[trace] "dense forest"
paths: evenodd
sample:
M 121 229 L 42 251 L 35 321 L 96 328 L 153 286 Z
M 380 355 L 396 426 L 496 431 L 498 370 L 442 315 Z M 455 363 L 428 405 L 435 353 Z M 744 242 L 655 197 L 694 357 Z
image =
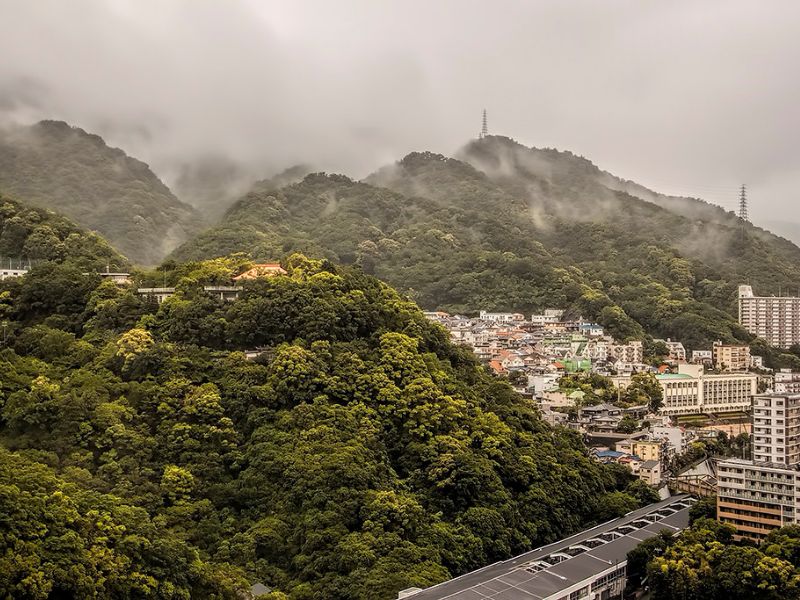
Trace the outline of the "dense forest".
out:
M 527 148 L 505 138 L 491 136 L 471 143 L 459 155 L 462 160 L 429 153 L 414 153 L 358 183 L 342 175 L 313 174 L 285 188 L 254 189 L 231 208 L 221 222 L 175 250 L 171 258 L 191 261 L 245 250 L 257 259 L 269 259 L 295 250 L 347 264 L 354 264 L 390 283 L 426 308 L 465 312 L 492 310 L 536 311 L 553 305 L 595 319 L 619 340 L 653 335 L 681 340 L 689 349 L 709 347 L 712 340 L 751 341 L 736 321 L 736 288 L 741 281 L 751 281 L 761 294 L 787 289 L 800 278 L 800 249 L 789 242 L 754 227 L 717 208 L 698 201 L 663 198 L 663 206 L 606 186 L 610 178 L 588 161 L 568 153 Z
M 107 146 L 101 137 L 59 121 L 43 121 L 31 126 L 0 129 L 0 191 L 17 200 L 54 210 L 67 216 L 85 228 L 98 231 L 131 260 L 140 264 L 153 265 L 159 262 L 165 254 L 202 226 L 202 218 L 192 207 L 178 200 L 145 163 L 128 156 L 121 150 Z
M 714 498 L 708 498 L 693 507 L 693 521 L 690 528 L 676 535 L 665 530 L 658 536 L 645 541 L 628 554 L 629 589 L 633 589 L 645 582 L 654 600 L 684 599 L 689 600 L 752 600 L 795 600 L 800 598 L 800 526 L 788 526 L 771 532 L 760 545 L 733 541 L 734 527 L 713 520 Z
M 66 597 L 237 598 L 257 581 L 274 590 L 269 598 L 316 599 L 393 598 L 400 588 L 428 585 L 557 538 L 595 521 L 611 518 L 653 500 L 653 492 L 623 470 L 594 463 L 577 434 L 549 427 L 505 382 L 489 376 L 466 350 L 451 345 L 445 331 L 425 319 L 417 306 L 359 268 L 341 266 L 295 254 L 283 260 L 288 275 L 248 281 L 237 301 L 223 301 L 203 291 L 202 285 L 225 283 L 252 264 L 244 255 L 133 272 L 137 283 L 168 282 L 179 291 L 160 305 L 93 272 L 120 256 L 94 234 L 86 234 L 51 213 L 5 202 L 0 237 L 9 252 L 31 246 L 47 226 L 57 232 L 49 242 L 83 251 L 46 253 L 25 277 L 0 281 L 0 309 L 4 330 L 0 359 L 0 520 L 0 596 L 18 599 Z M 250 361 L 243 351 L 258 348 L 260 354 Z

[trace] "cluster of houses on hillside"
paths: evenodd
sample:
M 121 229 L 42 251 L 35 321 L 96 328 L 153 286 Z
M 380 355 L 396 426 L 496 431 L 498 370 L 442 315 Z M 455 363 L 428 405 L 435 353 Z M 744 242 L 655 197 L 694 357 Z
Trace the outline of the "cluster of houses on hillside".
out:
M 653 372 L 663 388 L 664 400 L 661 413 L 670 416 L 726 413 L 748 410 L 751 396 L 757 391 L 760 376 L 750 370 L 763 368 L 761 357 L 751 356 L 749 346 L 715 342 L 710 350 L 693 351 L 689 361 L 683 343 L 672 340 L 654 340 L 654 344 L 664 349 L 664 364 L 656 366 L 645 363 L 643 342 L 634 340 L 622 344 L 605 334 L 601 326 L 586 319 L 566 319 L 562 310 L 550 309 L 527 318 L 520 313 L 494 313 L 481 311 L 478 317 L 468 317 L 440 312 L 427 312 L 426 316 L 444 326 L 456 343 L 467 345 L 497 375 L 507 375 L 521 393 L 557 407 L 578 406 L 581 398 L 559 391 L 558 382 L 565 373 L 593 372 L 608 376 L 621 389 L 626 388 L 635 372 Z
M 692 437 L 713 434 L 674 425 L 675 418 L 695 415 L 740 416 L 749 411 L 753 395 L 758 391 L 759 383 L 771 388 L 773 381 L 752 370 L 762 367 L 760 358 L 751 356 L 749 346 L 714 342 L 712 349 L 688 352 L 680 341 L 668 339 L 653 342 L 663 356 L 663 363 L 655 365 L 645 363 L 643 341 L 618 342 L 606 334 L 601 326 L 583 318 L 566 318 L 562 310 L 550 309 L 540 314 L 496 313 L 481 311 L 476 318 L 439 312 L 426 312 L 426 317 L 446 327 L 454 342 L 471 347 L 477 357 L 497 375 L 506 375 L 518 391 L 539 404 L 544 419 L 551 423 L 575 429 L 585 434 L 599 461 L 623 463 L 648 484 L 660 485 L 667 463 L 674 455 L 684 453 Z M 621 397 L 636 372 L 652 372 L 662 389 L 663 402 L 656 415 L 650 413 L 647 405 L 631 406 L 613 400 L 587 407 L 582 390 L 559 388 L 563 375 L 575 373 L 596 373 L 609 377 Z M 785 374 L 777 377 L 787 389 L 800 389 L 800 376 L 795 380 Z M 625 435 L 632 423 L 637 431 Z

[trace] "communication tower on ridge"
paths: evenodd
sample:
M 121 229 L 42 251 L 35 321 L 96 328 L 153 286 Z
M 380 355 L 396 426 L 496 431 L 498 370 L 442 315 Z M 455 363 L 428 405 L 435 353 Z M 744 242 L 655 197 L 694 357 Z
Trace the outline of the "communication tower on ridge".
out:
M 739 210 L 739 217 L 742 222 L 746 222 L 749 221 L 748 214 L 747 202 L 746 191 L 746 185 L 743 183 L 740 189 Z
M 479 140 L 484 138 L 488 135 L 487 112 L 484 108 L 482 116 L 482 125 L 481 132 L 479 136 Z

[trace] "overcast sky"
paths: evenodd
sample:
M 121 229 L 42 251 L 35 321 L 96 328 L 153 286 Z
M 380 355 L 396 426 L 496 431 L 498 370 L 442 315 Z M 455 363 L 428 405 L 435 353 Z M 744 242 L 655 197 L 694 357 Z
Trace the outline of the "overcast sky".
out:
M 107 141 L 150 163 L 168 182 L 181 164 L 216 155 L 227 157 L 261 175 L 301 161 L 358 177 L 415 149 L 451 153 L 479 132 L 481 109 L 488 108 L 490 132 L 511 136 L 526 145 L 567 149 L 589 158 L 600 167 L 663 192 L 698 196 L 734 209 L 738 185 L 745 181 L 750 187 L 751 214 L 763 222 L 780 209 L 796 210 L 800 177 L 800 2 L 751 0 L 622 1 L 316 0 L 143 0 L 0 0 L 0 113 L 5 120 L 62 119 L 104 136 Z

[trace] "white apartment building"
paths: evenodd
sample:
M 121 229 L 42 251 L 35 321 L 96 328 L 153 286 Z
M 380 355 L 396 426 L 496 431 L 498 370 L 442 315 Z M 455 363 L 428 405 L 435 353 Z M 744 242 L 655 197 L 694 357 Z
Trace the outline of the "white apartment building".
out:
M 755 461 L 789 465 L 800 464 L 800 394 L 773 394 L 757 394 L 753 399 L 753 457 Z
M 530 322 L 535 325 L 554 324 L 560 322 L 564 312 L 564 309 L 547 309 L 541 314 L 535 314 L 531 315 Z
M 481 310 L 479 314 L 479 319 L 485 321 L 491 321 L 501 323 L 521 322 L 525 320 L 524 315 L 519 313 L 494 313 Z
M 739 323 L 749 332 L 765 340 L 771 345 L 783 348 L 787 348 L 794 344 L 800 343 L 800 297 L 765 297 L 755 296 L 750 285 L 740 285 L 738 294 L 739 314 Z
M 690 434 L 682 427 L 666 425 L 651 425 L 650 430 L 650 434 L 652 438 L 662 440 L 667 443 L 667 452 L 669 455 L 682 454 L 686 451 L 690 438 Z
M 632 341 L 626 344 L 616 343 L 609 344 L 607 350 L 608 357 L 622 363 L 639 364 L 643 363 L 643 343 L 640 341 Z
M 661 339 L 654 339 L 654 342 L 660 342 L 666 345 L 668 352 L 668 358 L 673 361 L 681 362 L 686 360 L 686 351 L 684 346 L 681 342 L 668 339 L 665 340 Z

